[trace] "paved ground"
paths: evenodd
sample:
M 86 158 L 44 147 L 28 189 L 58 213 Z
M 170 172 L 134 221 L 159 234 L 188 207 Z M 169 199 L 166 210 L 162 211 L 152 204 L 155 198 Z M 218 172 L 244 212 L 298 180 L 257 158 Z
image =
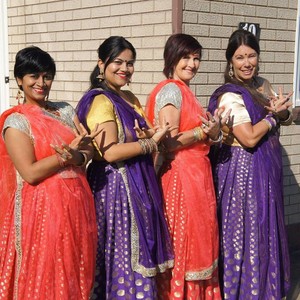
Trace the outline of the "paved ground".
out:
M 291 288 L 288 295 L 287 300 L 300 300 L 300 250 L 295 250 L 297 251 L 291 251 L 290 255 L 291 265 Z

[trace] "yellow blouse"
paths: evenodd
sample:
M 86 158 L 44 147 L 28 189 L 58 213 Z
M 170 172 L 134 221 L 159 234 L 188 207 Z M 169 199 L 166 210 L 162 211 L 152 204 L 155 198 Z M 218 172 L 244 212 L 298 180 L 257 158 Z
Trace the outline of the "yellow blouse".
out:
M 87 115 L 87 125 L 90 130 L 94 128 L 97 123 L 100 124 L 111 121 L 113 121 L 117 123 L 119 142 L 122 142 L 120 135 L 122 131 L 121 123 L 116 113 L 114 106 L 107 96 L 100 94 L 95 97 L 92 103 L 89 111 Z M 145 114 L 141 105 L 136 97 L 129 91 L 124 91 L 127 97 L 132 100 L 132 105 L 136 112 L 140 114 L 141 116 L 145 118 Z M 97 150 L 94 159 L 101 160 L 102 155 L 98 145 L 94 141 L 94 145 Z

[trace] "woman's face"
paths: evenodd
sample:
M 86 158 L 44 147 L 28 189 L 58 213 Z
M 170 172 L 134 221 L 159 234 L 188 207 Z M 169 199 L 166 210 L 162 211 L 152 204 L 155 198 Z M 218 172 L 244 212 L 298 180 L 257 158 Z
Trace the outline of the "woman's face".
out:
M 22 87 L 26 101 L 26 103 L 37 104 L 35 103 L 41 104 L 40 102 L 44 101 L 45 99 L 49 94 L 53 80 L 53 75 L 49 73 L 45 72 L 40 72 L 42 73 L 37 73 L 27 74 L 22 77 L 24 78 L 17 78 L 17 82 L 19 86 L 23 86 Z
M 245 45 L 241 45 L 235 52 L 232 58 L 232 63 L 234 75 L 238 80 L 246 82 L 252 79 L 253 76 L 257 73 L 258 61 L 258 53 L 253 49 Z
M 174 70 L 173 78 L 181 81 L 189 85 L 190 80 L 195 76 L 199 68 L 200 64 L 200 55 L 195 53 L 196 54 L 189 54 L 186 56 L 181 58 L 177 64 Z
M 118 91 L 125 85 L 130 82 L 130 80 L 134 71 L 134 59 L 132 51 L 127 49 L 122 52 L 106 67 L 104 76 L 107 86 L 113 90 Z M 100 59 L 98 64 L 101 71 L 104 69 L 104 64 Z

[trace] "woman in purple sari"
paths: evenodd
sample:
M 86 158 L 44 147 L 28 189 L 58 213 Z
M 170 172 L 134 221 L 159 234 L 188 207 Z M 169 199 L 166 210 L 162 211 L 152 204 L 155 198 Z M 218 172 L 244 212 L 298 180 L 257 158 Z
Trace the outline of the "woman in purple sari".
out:
M 155 299 L 157 295 L 155 276 L 173 266 L 173 258 L 170 239 L 163 212 L 162 200 L 152 160 L 152 152 L 157 151 L 157 145 L 160 140 L 170 128 L 166 125 L 162 128 L 151 129 L 147 124 L 143 110 L 137 98 L 129 91 L 120 89 L 129 83 L 134 70 L 134 65 L 136 54 L 134 47 L 123 37 L 113 36 L 103 41 L 98 50 L 99 62 L 90 76 L 91 86 L 89 90 L 82 98 L 77 107 L 78 117 L 88 130 L 98 123 L 101 131 L 94 144 L 97 153 L 88 167 L 87 175 L 95 200 L 98 231 L 98 248 L 96 262 L 96 274 L 93 299 Z
M 249 299 L 264 300 L 268 299 L 279 300 L 287 295 L 289 284 L 289 259 L 284 220 L 281 146 L 279 140 L 279 125 L 291 125 L 291 115 L 287 108 L 292 104 L 288 101 L 291 93 L 284 97 L 281 90 L 278 96 L 273 91 L 268 81 L 257 76 L 260 48 L 255 36 L 244 30 L 237 30 L 231 35 L 226 52 L 227 66 L 225 72 L 225 84 L 216 90 L 211 97 L 208 110 L 212 112 L 219 106 L 224 106 L 225 110 L 231 109 L 231 122 L 222 128 L 224 135 L 223 144 L 215 147 L 211 153 L 217 197 L 221 247 L 220 268 L 223 299 Z

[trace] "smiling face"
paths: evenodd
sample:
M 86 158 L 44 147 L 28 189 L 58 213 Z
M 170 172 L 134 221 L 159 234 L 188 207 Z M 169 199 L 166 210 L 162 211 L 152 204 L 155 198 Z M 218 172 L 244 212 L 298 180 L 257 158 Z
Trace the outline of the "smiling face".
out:
M 128 49 L 126 49 L 118 55 L 112 62 L 107 65 L 104 75 L 105 81 L 108 87 L 118 92 L 123 86 L 130 82 L 130 80 L 134 71 L 134 59 L 132 51 Z M 100 70 L 104 70 L 104 64 L 100 59 L 98 63 Z
M 53 75 L 49 73 L 45 72 L 41 73 L 26 74 L 22 77 L 24 78 L 17 78 L 17 82 L 20 87 L 21 85 L 25 96 L 26 102 L 27 103 L 33 104 L 37 104 L 41 106 L 44 104 L 45 99 L 49 94 L 53 80 Z
M 193 54 L 189 54 L 184 57 L 181 58 L 174 69 L 173 78 L 181 81 L 188 85 L 189 85 L 190 80 L 195 76 L 199 68 L 200 64 L 200 55 L 197 53 Z
M 250 47 L 249 47 L 245 45 L 241 45 L 235 52 L 233 56 L 231 61 L 232 63 L 234 75 L 238 80 L 246 82 L 251 80 L 256 73 L 257 73 L 258 61 L 258 55 L 256 51 Z

